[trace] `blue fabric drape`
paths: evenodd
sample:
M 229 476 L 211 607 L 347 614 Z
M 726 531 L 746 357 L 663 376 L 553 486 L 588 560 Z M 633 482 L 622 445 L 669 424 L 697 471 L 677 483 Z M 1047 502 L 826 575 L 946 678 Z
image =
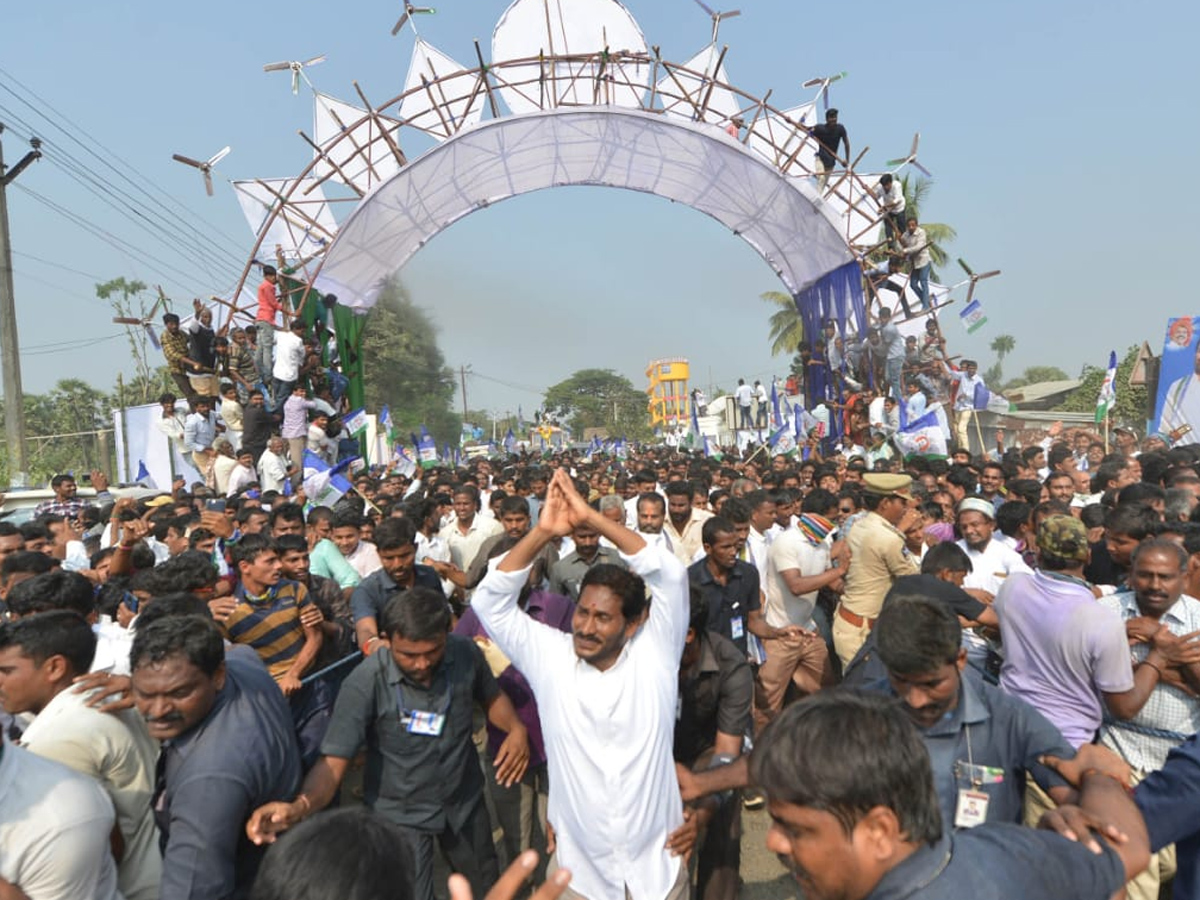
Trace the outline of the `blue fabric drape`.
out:
M 825 275 L 793 296 L 804 325 L 805 335 L 813 354 L 813 360 L 817 360 L 816 340 L 823 334 L 823 322 L 833 321 L 844 345 L 847 330 L 856 335 L 864 335 L 866 328 L 866 308 L 861 267 L 857 261 L 851 261 Z M 827 350 L 823 366 L 810 366 L 810 373 L 817 369 L 821 373 L 809 394 L 810 407 L 830 399 L 840 404 L 844 401 L 841 380 L 828 371 Z M 826 437 L 826 451 L 841 437 L 840 409 L 832 409 L 830 434 Z M 831 387 L 835 388 L 837 397 L 829 397 Z

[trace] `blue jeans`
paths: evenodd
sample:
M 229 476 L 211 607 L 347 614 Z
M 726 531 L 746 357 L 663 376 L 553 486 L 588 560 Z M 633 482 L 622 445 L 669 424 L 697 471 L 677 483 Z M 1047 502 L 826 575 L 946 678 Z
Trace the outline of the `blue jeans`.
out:
M 892 395 L 899 402 L 904 402 L 901 387 L 902 370 L 904 362 L 904 358 L 886 359 L 886 375 Z
M 914 292 L 921 300 L 923 309 L 928 309 L 931 305 L 929 298 L 929 281 L 931 265 L 929 264 L 913 270 L 910 277 L 910 283 Z

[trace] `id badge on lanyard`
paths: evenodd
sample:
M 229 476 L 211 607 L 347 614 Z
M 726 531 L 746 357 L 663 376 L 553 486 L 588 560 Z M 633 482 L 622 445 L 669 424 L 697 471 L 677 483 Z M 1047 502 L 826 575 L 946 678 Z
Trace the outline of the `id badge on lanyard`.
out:
M 452 694 L 452 687 L 447 684 L 447 694 L 446 699 L 440 710 L 433 711 L 409 709 L 406 705 L 402 686 L 397 685 L 397 703 L 401 723 L 408 733 L 418 735 L 430 737 L 439 737 L 443 732 Z

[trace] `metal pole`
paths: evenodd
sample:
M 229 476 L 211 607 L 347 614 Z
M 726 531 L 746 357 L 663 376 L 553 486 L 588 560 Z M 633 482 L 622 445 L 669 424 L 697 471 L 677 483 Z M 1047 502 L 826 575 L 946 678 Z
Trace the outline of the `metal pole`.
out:
M 467 369 L 466 366 L 460 366 L 460 374 L 462 394 L 463 410 L 463 419 L 465 423 L 468 417 L 467 395 L 466 382 L 465 378 Z
M 5 434 L 7 441 L 9 482 L 13 485 L 24 485 L 26 478 L 25 427 L 19 353 L 19 345 L 15 306 L 12 259 L 6 195 L 6 188 L 29 163 L 40 157 L 40 141 L 33 139 L 33 152 L 24 157 L 10 172 L 6 171 L 3 159 L 3 146 L 0 140 L 0 376 L 3 380 L 3 392 L 5 411 Z M 0 136 L 4 126 L 0 123 Z

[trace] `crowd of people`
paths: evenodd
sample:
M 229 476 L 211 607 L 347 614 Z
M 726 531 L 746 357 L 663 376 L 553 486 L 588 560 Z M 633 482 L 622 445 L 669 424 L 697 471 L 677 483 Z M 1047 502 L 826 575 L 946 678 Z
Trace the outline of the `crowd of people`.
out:
M 461 467 L 362 470 L 334 507 L 315 506 L 285 474 L 270 482 L 255 464 L 231 489 L 200 481 L 139 499 L 113 497 L 95 472 L 96 502 L 84 502 L 67 474 L 26 524 L 0 523 L 0 705 L 0 899 L 445 897 L 437 872 L 450 868 L 452 898 L 515 897 L 531 877 L 539 897 L 732 900 L 739 894 L 743 814 L 769 807 L 769 841 L 808 897 L 962 896 L 1129 897 L 1198 896 L 1196 795 L 1200 792 L 1200 458 L 1120 430 L 1111 453 L 1089 431 L 1052 428 L 1043 441 L 975 457 L 964 447 L 947 459 L 777 454 L 760 447 L 734 458 L 648 445 L 618 456 L 581 450 L 482 456 Z M 274 434 L 258 457 L 287 454 L 287 443 Z

